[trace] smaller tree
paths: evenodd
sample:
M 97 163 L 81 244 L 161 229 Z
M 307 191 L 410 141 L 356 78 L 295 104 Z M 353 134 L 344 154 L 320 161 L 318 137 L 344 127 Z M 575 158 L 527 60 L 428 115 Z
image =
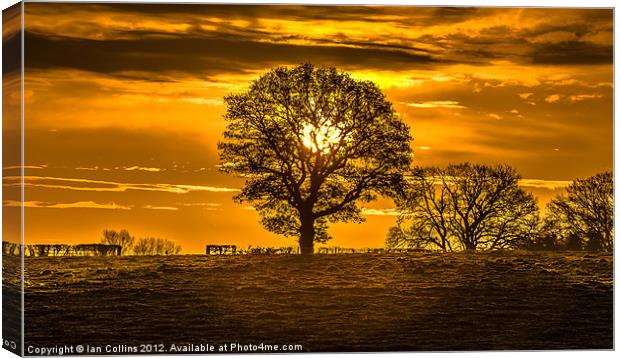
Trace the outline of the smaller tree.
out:
M 519 176 L 513 168 L 504 165 L 488 166 L 465 163 L 441 168 L 415 168 L 409 177 L 409 183 L 404 191 L 395 198 L 400 212 L 396 227 L 388 233 L 388 245 L 405 245 L 409 247 L 428 248 L 450 251 L 457 249 L 472 250 L 517 247 L 534 233 L 538 216 L 538 210 L 534 196 L 518 186 Z
M 548 205 L 549 214 L 546 220 L 554 225 L 556 234 L 566 247 L 572 249 L 584 249 L 594 251 L 613 251 L 614 231 L 613 186 L 613 174 L 609 172 L 604 172 L 585 179 L 577 179 L 566 188 L 566 195 L 557 196 Z
M 423 169 L 418 167 L 413 169 L 409 179 L 409 183 L 403 191 L 395 198 L 401 214 L 397 220 L 397 225 L 388 232 L 389 246 L 413 248 L 426 248 L 439 249 L 443 251 L 453 251 L 453 243 L 450 239 L 449 224 L 449 211 L 451 207 L 449 203 L 448 188 L 442 185 L 442 169 L 432 167 Z
M 182 247 L 174 242 L 173 241 L 160 238 L 147 237 L 138 239 L 134 247 L 134 254 L 143 256 L 148 255 L 177 255 L 182 251 Z
M 121 255 L 125 255 L 130 251 L 133 246 L 135 238 L 125 229 L 118 231 L 106 229 L 103 232 L 103 236 L 101 239 L 101 243 L 111 245 L 118 245 L 122 247 Z

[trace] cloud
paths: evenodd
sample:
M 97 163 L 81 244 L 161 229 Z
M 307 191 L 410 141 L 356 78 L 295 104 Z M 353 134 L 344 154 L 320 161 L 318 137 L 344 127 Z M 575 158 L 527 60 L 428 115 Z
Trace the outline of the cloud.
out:
M 24 176 L 24 187 L 37 187 L 55 189 L 63 189 L 79 191 L 110 192 L 124 192 L 128 190 L 134 190 L 175 193 L 180 194 L 185 194 L 191 192 L 236 192 L 240 190 L 233 188 L 197 185 L 175 184 L 152 184 L 130 183 L 123 183 L 107 181 L 73 178 Z M 14 183 L 3 184 L 3 186 L 10 187 L 19 187 L 20 176 L 9 176 L 4 178 L 6 181 L 14 181 Z M 79 184 L 84 184 L 84 186 L 79 186 Z
M 503 117 L 499 115 L 494 113 L 490 113 L 488 116 L 494 119 L 499 120 L 503 118 Z
M 259 29 L 272 22 L 280 21 L 291 22 L 304 22 L 308 21 L 341 23 L 345 21 L 369 23 L 389 22 L 394 24 L 425 26 L 445 24 L 457 24 L 480 15 L 489 15 L 490 12 L 483 9 L 470 7 L 414 7 L 404 6 L 339 6 L 336 11 L 333 6 L 273 5 L 239 5 L 213 4 L 206 5 L 196 4 L 138 4 L 134 3 L 120 4 L 56 4 L 53 10 L 34 4 L 29 5 L 29 23 L 39 31 L 54 31 L 60 33 L 70 31 L 78 36 L 101 35 L 101 32 L 92 31 L 88 26 L 98 22 L 107 30 L 116 27 L 137 30 L 159 30 L 162 34 L 214 28 L 218 30 L 263 32 Z M 65 15 L 70 18 L 80 18 L 80 27 L 75 26 L 75 21 L 69 23 L 59 22 L 51 26 L 44 16 L 52 17 L 55 15 L 61 17 Z M 114 18 L 114 22 L 96 21 L 100 18 L 106 19 Z M 91 14 L 90 18 L 76 17 L 80 14 Z
M 132 166 L 130 167 L 123 167 L 124 170 L 131 171 L 137 170 L 139 171 L 158 172 L 163 170 L 160 168 L 148 167 Z
M 188 207 L 194 206 L 213 207 L 218 207 L 222 205 L 221 203 L 205 202 L 199 202 L 195 203 L 182 203 L 179 205 L 186 206 L 190 206 Z
M 3 167 L 4 170 L 21 169 L 43 169 L 47 168 L 47 165 L 43 164 L 45 165 L 33 165 L 15 166 L 9 166 Z
M 535 188 L 550 189 L 550 190 L 563 189 L 572 183 L 572 181 L 553 180 L 535 179 L 519 179 L 519 185 L 523 187 Z M 363 209 L 363 213 L 365 213 L 368 215 L 398 215 L 398 212 L 394 209 L 383 209 L 379 210 L 375 209 Z M 437 185 L 441 185 L 440 182 L 440 178 L 436 176 L 437 181 Z M 411 180 L 412 176 L 407 179 Z
M 592 94 L 584 94 L 572 95 L 569 97 L 572 102 L 577 102 L 585 100 L 592 99 L 601 98 L 602 96 L 602 94 L 596 93 Z
M 158 210 L 177 211 L 178 209 L 177 207 L 165 206 L 158 206 L 146 205 L 141 208 L 147 209 Z
M 131 210 L 132 206 L 121 205 L 113 202 L 109 203 L 98 203 L 91 201 L 82 201 L 70 203 L 54 203 L 38 201 L 23 201 L 23 207 L 30 208 L 40 208 L 63 209 L 80 208 L 97 209 L 120 210 Z M 3 206 L 10 207 L 21 207 L 22 203 L 20 201 L 8 200 L 3 201 Z
M 607 64 L 612 63 L 613 59 L 613 44 L 608 44 L 602 45 L 584 41 L 562 41 L 564 42 L 546 44 L 535 46 L 530 56 L 534 64 L 551 65 L 584 65 Z
M 223 101 L 221 99 L 209 98 L 181 98 L 181 100 L 187 102 L 202 105 L 220 106 L 224 105 Z
M 391 208 L 387 209 L 374 209 L 364 208 L 361 213 L 362 215 L 373 216 L 396 216 L 400 215 L 400 212 L 395 209 Z
M 222 204 L 218 203 L 208 202 L 200 202 L 196 203 L 181 203 L 180 205 L 187 207 L 201 207 L 205 210 L 210 211 L 222 210 L 221 209 Z
M 223 73 L 239 73 L 272 67 L 277 64 L 296 64 L 307 61 L 344 67 L 388 70 L 415 69 L 454 64 L 489 64 L 499 61 L 526 64 L 612 64 L 613 11 L 609 9 L 515 9 L 384 6 L 273 6 L 179 5 L 144 4 L 137 6 L 122 3 L 117 6 L 75 4 L 59 4 L 53 8 L 31 4 L 28 9 L 28 29 L 25 40 L 29 68 L 73 68 L 101 73 L 140 71 L 153 73 L 182 72 L 208 76 Z M 79 26 L 67 19 L 80 18 Z
M 8 77 L 8 73 L 18 73 L 21 69 L 21 56 L 17 55 L 20 54 L 22 49 L 21 24 L 22 24 L 21 17 L 21 6 L 13 6 L 3 11 L 3 25 L 2 44 L 4 53 L 2 70 L 3 76 Z M 13 54 L 12 56 L 7 54 Z
M 400 102 L 410 107 L 419 108 L 443 108 L 458 109 L 462 109 L 467 108 L 456 101 L 427 101 L 429 102 L 412 103 Z
M 579 40 L 577 36 L 574 32 L 568 31 L 550 31 L 552 32 L 547 32 L 532 38 L 530 38 L 530 42 L 537 43 L 553 43 L 555 44 L 568 41 L 574 41 Z
M 547 96 L 544 100 L 549 103 L 554 103 L 559 101 L 561 97 L 559 94 L 554 94 Z
M 97 166 L 93 166 L 95 167 L 76 167 L 75 170 L 79 170 L 94 171 L 99 170 L 99 167 Z
M 572 183 L 571 181 L 547 180 L 535 179 L 519 179 L 519 185 L 523 187 L 538 188 L 550 189 L 551 190 L 562 189 L 566 187 Z
M 57 36 L 53 37 L 26 31 L 26 50 L 29 54 L 26 60 L 26 67 L 34 69 L 70 68 L 100 73 L 117 73 L 129 71 L 155 72 L 159 73 L 173 71 L 211 76 L 222 73 L 243 73 L 253 70 L 260 70 L 278 65 L 303 63 L 309 61 L 319 64 L 330 65 L 340 65 L 344 63 L 353 68 L 393 69 L 440 63 L 438 59 L 426 54 L 418 54 L 403 50 L 368 47 L 357 47 L 314 44 L 292 44 L 284 42 L 270 42 L 255 38 L 220 33 L 197 37 L 189 35 L 156 38 L 144 37 L 139 40 L 116 39 L 106 40 L 81 39 Z

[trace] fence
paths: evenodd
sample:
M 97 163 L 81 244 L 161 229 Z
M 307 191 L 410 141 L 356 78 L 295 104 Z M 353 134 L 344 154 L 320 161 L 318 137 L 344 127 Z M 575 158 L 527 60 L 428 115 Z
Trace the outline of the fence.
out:
M 248 247 L 248 249 L 243 249 L 239 248 L 235 245 L 220 245 L 208 244 L 205 250 L 206 255 L 245 255 L 249 254 L 254 255 L 267 255 L 290 254 L 300 254 L 299 248 L 295 247 L 281 247 L 277 248 L 271 247 Z M 321 247 L 317 250 L 319 254 L 363 254 L 406 253 L 430 252 L 429 250 L 421 249 L 412 249 L 408 248 L 398 249 L 370 248 L 358 248 L 326 247 Z

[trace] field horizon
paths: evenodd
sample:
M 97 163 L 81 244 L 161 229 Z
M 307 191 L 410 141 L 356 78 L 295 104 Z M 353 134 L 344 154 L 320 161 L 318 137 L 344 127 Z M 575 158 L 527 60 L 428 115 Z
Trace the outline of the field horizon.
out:
M 199 255 L 124 257 L 26 257 L 25 290 L 26 346 L 45 346 L 54 343 L 129 346 L 159 342 L 168 350 L 172 344 L 181 345 L 207 341 L 216 345 L 237 341 L 242 344 L 301 344 L 304 352 L 373 351 L 437 351 L 470 350 L 613 349 L 613 255 L 601 253 L 497 252 L 470 253 L 356 254 L 302 256 L 278 255 L 207 256 Z M 452 338 L 444 339 L 445 332 L 450 332 Z

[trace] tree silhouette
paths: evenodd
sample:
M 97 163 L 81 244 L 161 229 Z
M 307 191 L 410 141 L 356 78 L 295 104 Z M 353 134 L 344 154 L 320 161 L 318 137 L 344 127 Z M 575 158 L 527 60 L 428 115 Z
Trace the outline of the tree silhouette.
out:
M 316 68 L 309 64 L 292 68 L 280 67 L 268 72 L 252 83 L 247 92 L 226 96 L 227 112 L 225 117 L 228 122 L 223 141 L 219 143 L 221 170 L 245 178 L 245 186 L 235 200 L 250 203 L 256 208 L 266 229 L 282 235 L 298 237 L 302 254 L 314 253 L 314 242 L 324 242 L 329 239 L 327 228 L 328 222 L 363 222 L 357 201 L 368 202 L 380 195 L 389 194 L 402 183 L 402 174 L 409 166 L 411 157 L 409 128 L 397 115 L 379 88 L 370 81 L 359 81 L 333 68 Z
M 562 236 L 561 229 L 555 220 L 548 215 L 541 220 L 539 219 L 537 223 L 534 223 L 535 227 L 531 236 L 527 237 L 520 247 L 527 250 L 539 250 L 550 251 L 564 249 L 568 248 L 567 242 L 563 243 L 558 239 Z
M 538 221 L 538 209 L 533 195 L 526 192 L 518 186 L 519 176 L 513 168 L 504 165 L 490 166 L 465 164 L 451 165 L 446 168 L 415 168 L 412 172 L 406 189 L 395 199 L 400 212 L 396 226 L 389 231 L 386 243 L 389 247 L 432 248 L 450 252 L 457 249 L 471 250 L 515 247 L 533 235 Z
M 177 255 L 182 251 L 182 247 L 174 242 L 173 241 L 160 238 L 147 237 L 138 239 L 133 249 L 135 255 Z
M 135 238 L 125 229 L 118 231 L 106 229 L 103 232 L 103 236 L 101 239 L 101 243 L 112 245 L 118 245 L 122 247 L 122 255 L 127 254 L 131 249 L 134 243 Z
M 566 188 L 566 195 L 561 195 L 555 198 L 548 204 L 549 214 L 546 220 L 555 227 L 567 247 L 573 249 L 584 249 L 596 251 L 602 250 L 609 251 L 613 250 L 614 230 L 613 191 L 613 172 L 604 172 L 585 179 L 577 179 Z
M 453 251 L 453 243 L 450 239 L 450 211 L 451 207 L 449 189 L 446 185 L 442 185 L 444 173 L 440 168 L 429 167 L 424 169 L 416 168 L 412 171 L 409 185 L 395 198 L 400 214 L 397 220 L 397 225 L 388 231 L 388 240 L 385 244 L 390 248 L 398 248 L 402 247 L 411 248 L 438 248 L 444 251 Z

